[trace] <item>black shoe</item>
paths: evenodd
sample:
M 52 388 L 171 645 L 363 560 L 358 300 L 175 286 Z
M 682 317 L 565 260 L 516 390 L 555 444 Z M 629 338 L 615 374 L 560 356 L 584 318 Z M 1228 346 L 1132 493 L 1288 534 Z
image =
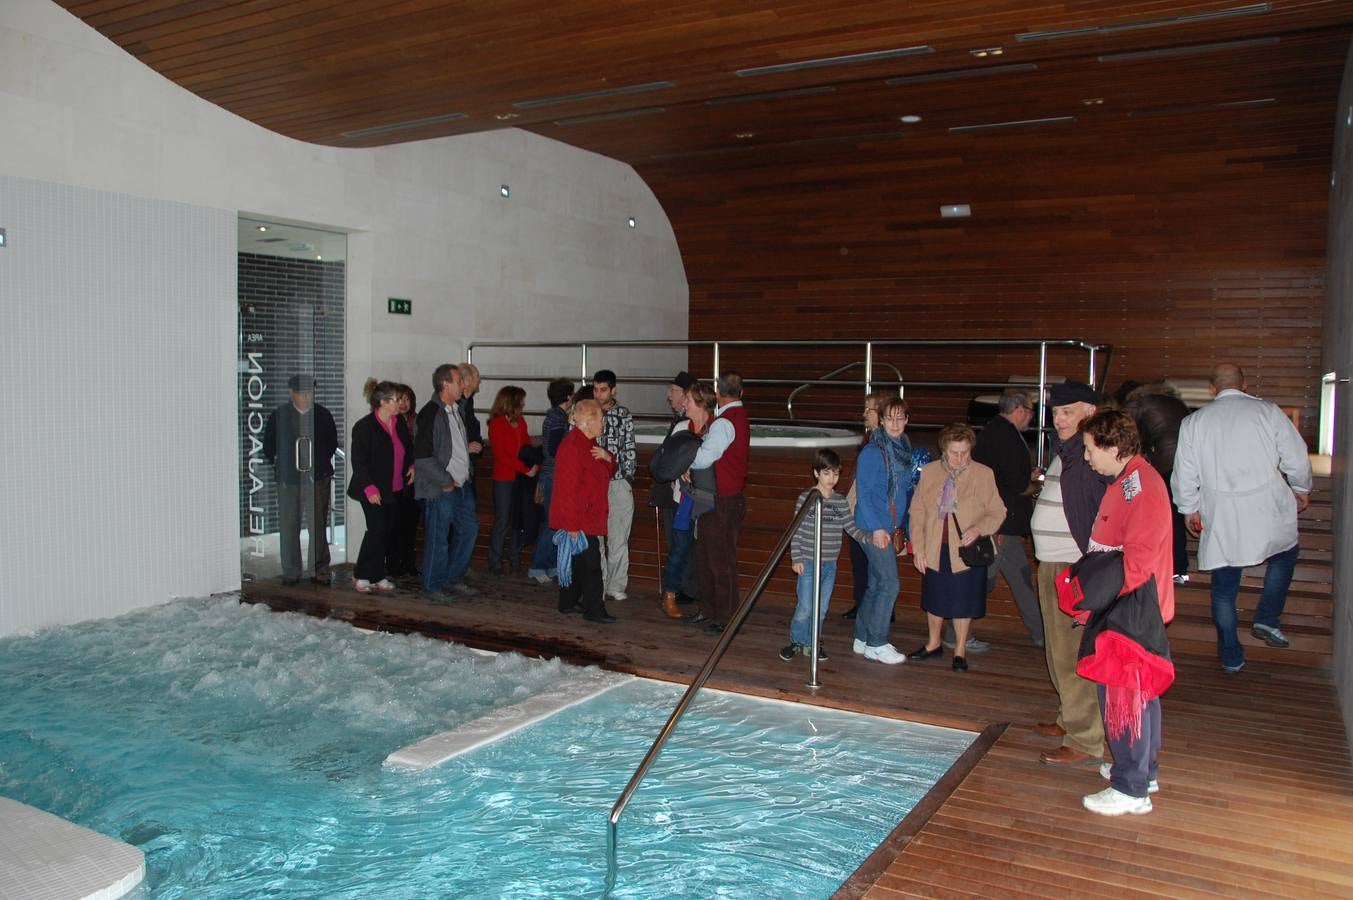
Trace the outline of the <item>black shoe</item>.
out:
M 843 619 L 852 620 L 856 619 L 858 611 L 858 604 L 853 606 L 841 615 Z
M 293 586 L 299 583 L 300 579 L 299 576 L 283 576 L 281 579 L 281 583 L 285 586 Z
M 579 614 L 583 613 L 583 609 L 581 605 L 576 605 L 565 608 L 559 608 L 559 612 L 566 615 Z
M 725 629 L 724 625 L 717 622 L 709 621 L 703 628 L 704 633 L 714 635 L 722 634 Z
M 697 612 L 684 620 L 689 624 L 698 626 L 703 625 L 710 621 L 710 620 L 701 613 Z
M 441 604 L 446 602 L 446 596 L 440 592 L 428 591 L 420 591 L 420 596 L 429 602 L 436 604 Z
M 824 661 L 829 659 L 829 656 L 824 646 L 819 642 L 818 651 L 818 661 Z
M 908 654 L 908 659 L 915 661 L 921 661 L 936 657 L 943 657 L 943 645 L 929 650 L 924 644 L 916 650 Z M 956 657 L 957 660 L 962 657 Z
M 690 605 L 698 603 L 698 599 L 682 592 L 678 592 L 676 596 L 676 602 L 681 605 Z
M 952 659 L 952 669 L 957 672 L 964 672 L 968 671 L 968 665 L 964 657 L 955 655 Z
M 797 655 L 803 652 L 804 646 L 797 643 L 790 643 L 780 651 L 779 656 L 783 661 L 791 661 Z
M 588 621 L 604 624 L 610 624 L 619 621 L 615 618 L 607 613 L 603 613 L 598 615 L 584 614 L 584 618 Z

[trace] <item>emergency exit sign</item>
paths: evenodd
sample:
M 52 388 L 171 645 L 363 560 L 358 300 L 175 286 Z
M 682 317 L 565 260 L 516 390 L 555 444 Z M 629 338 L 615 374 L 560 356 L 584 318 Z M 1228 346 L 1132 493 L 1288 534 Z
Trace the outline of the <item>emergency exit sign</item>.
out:
M 388 299 L 388 314 L 411 315 L 412 309 L 412 303 L 411 299 L 396 298 L 392 297 Z

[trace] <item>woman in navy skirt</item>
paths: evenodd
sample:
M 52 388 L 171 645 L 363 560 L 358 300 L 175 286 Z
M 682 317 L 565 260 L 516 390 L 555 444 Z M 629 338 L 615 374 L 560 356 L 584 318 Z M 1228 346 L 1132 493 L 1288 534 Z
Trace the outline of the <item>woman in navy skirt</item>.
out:
M 911 660 L 923 660 L 943 655 L 941 636 L 945 619 L 953 620 L 956 637 L 953 670 L 966 671 L 968 667 L 963 652 L 972 620 L 986 615 L 986 568 L 968 568 L 959 557 L 959 547 L 973 544 L 981 536 L 995 534 L 1007 513 L 1000 498 L 992 469 L 970 458 L 976 436 L 970 426 L 961 423 L 944 427 L 939 436 L 940 459 L 925 465 L 912 498 L 909 523 L 914 552 L 913 563 L 922 576 L 921 605 L 927 615 L 928 641 L 910 655 Z

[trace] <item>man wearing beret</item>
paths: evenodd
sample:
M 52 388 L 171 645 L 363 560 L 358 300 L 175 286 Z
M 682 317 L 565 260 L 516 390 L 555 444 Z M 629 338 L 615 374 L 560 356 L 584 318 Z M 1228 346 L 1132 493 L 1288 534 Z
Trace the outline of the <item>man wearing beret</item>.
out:
M 1039 602 L 1044 624 L 1045 656 L 1050 677 L 1059 697 L 1059 713 L 1055 722 L 1039 723 L 1034 728 L 1041 735 L 1063 738 L 1060 748 L 1040 754 L 1040 761 L 1049 765 L 1072 766 L 1103 759 L 1104 733 L 1096 686 L 1075 672 L 1082 635 L 1074 620 L 1059 610 L 1055 580 L 1058 572 L 1082 558 L 1109 479 L 1097 474 L 1084 459 L 1084 438 L 1079 425 L 1095 413 L 1099 397 L 1091 386 L 1073 381 L 1052 385 L 1050 392 L 1054 429 L 1053 456 L 1044 475 L 1044 485 L 1036 501 L 1031 526 L 1036 559 Z

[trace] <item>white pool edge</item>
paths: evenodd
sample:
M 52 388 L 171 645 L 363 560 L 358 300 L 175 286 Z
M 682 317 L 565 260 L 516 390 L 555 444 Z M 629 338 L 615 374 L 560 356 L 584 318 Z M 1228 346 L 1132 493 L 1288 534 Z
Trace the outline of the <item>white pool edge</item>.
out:
M 391 753 L 383 763 L 388 768 L 410 772 L 421 771 L 443 764 L 451 759 L 499 740 L 523 728 L 540 722 L 565 710 L 595 698 L 619 686 L 633 681 L 634 677 L 601 670 L 590 670 L 518 703 L 496 709 L 484 716 L 413 743 Z
M 67 900 L 72 897 L 87 900 L 116 900 L 133 890 L 145 878 L 145 861 L 143 852 L 135 847 L 68 821 L 50 813 L 5 797 L 0 797 L 0 895 L 8 900 Z

